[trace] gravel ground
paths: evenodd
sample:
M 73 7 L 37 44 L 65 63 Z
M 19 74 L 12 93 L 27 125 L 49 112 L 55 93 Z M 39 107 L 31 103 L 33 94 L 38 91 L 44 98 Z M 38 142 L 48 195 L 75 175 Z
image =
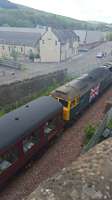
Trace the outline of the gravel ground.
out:
M 99 100 L 88 109 L 84 112 L 84 113 L 77 121 L 74 126 L 65 131 L 63 135 L 47 150 L 41 158 L 41 159 L 37 160 L 31 164 L 29 164 L 28 168 L 19 173 L 19 175 L 13 179 L 1 193 L 0 196 L 0 200 L 22 200 L 26 198 L 42 181 L 53 175 L 61 169 L 68 166 L 72 161 L 75 161 L 80 154 L 81 149 L 84 141 L 84 130 L 85 126 L 89 123 L 98 124 L 102 118 L 104 114 L 103 113 L 106 102 L 107 99 L 112 96 L 112 88 L 110 88 Z

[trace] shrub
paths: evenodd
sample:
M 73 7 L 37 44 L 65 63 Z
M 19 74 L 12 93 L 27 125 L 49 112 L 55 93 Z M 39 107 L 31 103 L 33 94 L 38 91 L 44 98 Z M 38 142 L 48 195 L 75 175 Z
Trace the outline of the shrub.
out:
M 39 56 L 41 55 L 37 54 L 33 57 L 37 59 L 41 57 Z
M 112 129 L 112 120 L 111 118 L 107 125 L 108 130 L 109 129 Z
M 33 62 L 34 62 L 34 58 L 35 58 L 34 54 L 31 50 L 29 54 L 29 59 Z
M 93 125 L 89 124 L 85 127 L 84 131 L 86 135 L 86 139 L 85 143 L 87 144 L 92 137 L 96 130 L 96 129 Z

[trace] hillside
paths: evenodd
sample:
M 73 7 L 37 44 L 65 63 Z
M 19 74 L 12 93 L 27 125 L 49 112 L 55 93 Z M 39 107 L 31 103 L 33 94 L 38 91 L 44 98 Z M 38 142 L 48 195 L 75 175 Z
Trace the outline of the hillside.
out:
M 89 22 L 83 21 L 78 20 L 67 17 L 62 16 L 45 12 L 36 10 L 34 9 L 23 6 L 17 5 L 12 3 L 7 0 L 0 0 L 0 26 L 4 26 L 21 27 L 36 27 L 37 25 L 37 24 L 45 26 L 51 26 L 56 28 L 75 29 L 85 29 L 96 30 L 101 29 L 99 30 L 104 30 L 106 29 L 106 25 L 105 23 L 101 23 L 95 24 Z
M 0 0 L 0 8 L 12 9 L 16 9 L 17 7 L 17 5 L 8 1 L 9 0 Z

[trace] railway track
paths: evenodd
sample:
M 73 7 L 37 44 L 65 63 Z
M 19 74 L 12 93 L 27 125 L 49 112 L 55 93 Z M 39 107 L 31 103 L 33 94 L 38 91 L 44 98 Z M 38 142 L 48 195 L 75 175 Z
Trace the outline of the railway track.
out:
M 107 99 L 112 96 L 112 87 L 111 87 L 100 98 L 92 106 L 88 108 L 72 127 L 68 129 L 58 138 L 54 144 L 50 146 L 40 159 L 38 159 L 32 162 L 27 165 L 26 169 L 24 169 L 11 180 L 10 180 L 5 189 L 1 192 L 0 196 L 0 200 L 22 200 L 26 199 L 29 194 L 44 180 L 51 176 L 57 172 L 61 169 L 68 166 L 71 162 L 77 159 L 77 158 L 80 154 L 84 141 L 84 130 L 85 126 L 89 123 L 91 123 L 95 125 L 99 123 L 102 118 L 104 114 L 105 113 L 103 113 L 106 102 Z

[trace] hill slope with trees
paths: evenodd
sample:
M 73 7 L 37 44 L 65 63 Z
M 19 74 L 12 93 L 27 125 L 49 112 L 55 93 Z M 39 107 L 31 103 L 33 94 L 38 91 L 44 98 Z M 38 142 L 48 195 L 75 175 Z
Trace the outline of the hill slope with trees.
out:
M 7 0 L 0 0 L 0 26 L 22 27 L 35 27 L 38 25 L 46 26 L 50 26 L 55 28 L 74 29 L 79 29 L 98 30 L 105 30 L 106 28 L 106 23 L 101 23 L 95 24 L 90 22 L 82 21 L 59 15 L 49 13 L 42 11 L 37 10 L 23 6 L 22 6 L 15 4 L 12 3 Z

